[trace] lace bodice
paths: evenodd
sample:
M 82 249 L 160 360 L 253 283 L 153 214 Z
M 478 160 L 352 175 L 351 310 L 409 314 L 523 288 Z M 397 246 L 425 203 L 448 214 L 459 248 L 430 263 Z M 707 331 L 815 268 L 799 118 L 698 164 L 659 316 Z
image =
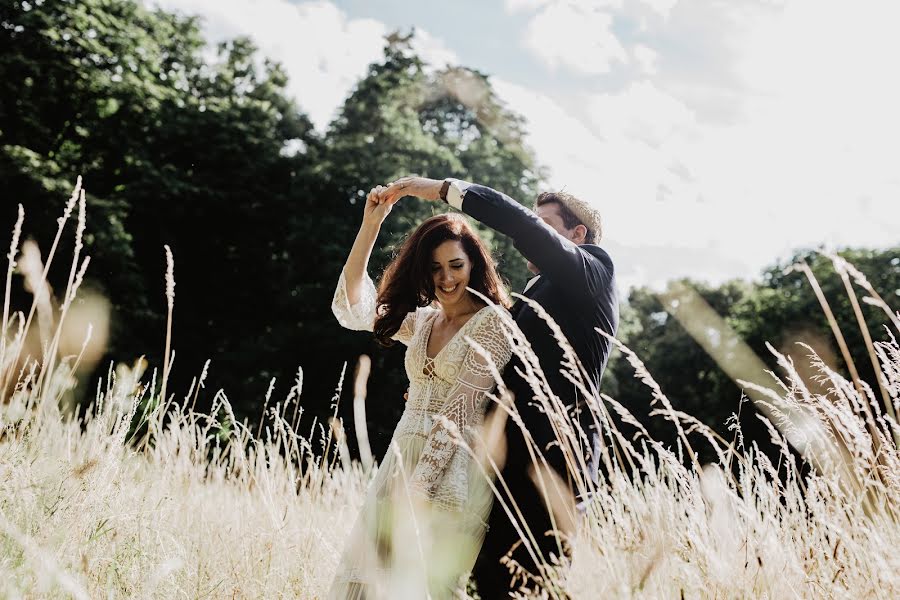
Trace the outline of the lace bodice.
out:
M 441 507 L 457 510 L 463 509 L 468 493 L 468 472 L 472 458 L 466 450 L 460 449 L 455 441 L 457 434 L 471 446 L 475 440 L 476 428 L 482 423 L 489 393 L 496 385 L 490 366 L 477 347 L 487 352 L 499 373 L 511 357 L 510 337 L 504 319 L 505 309 L 489 306 L 472 316 L 435 356 L 427 357 L 427 347 L 432 327 L 440 311 L 431 307 L 420 308 L 408 315 L 394 338 L 406 345 L 405 366 L 410 385 L 409 396 L 404 412 L 396 428 L 392 442 L 403 446 L 408 439 L 417 437 L 424 440 L 424 447 L 415 465 L 409 465 L 411 491 L 423 495 Z M 348 303 L 345 278 L 342 271 L 331 308 L 341 325 L 349 329 L 371 331 L 376 313 L 376 295 L 374 283 L 367 276 L 360 302 L 352 306 Z

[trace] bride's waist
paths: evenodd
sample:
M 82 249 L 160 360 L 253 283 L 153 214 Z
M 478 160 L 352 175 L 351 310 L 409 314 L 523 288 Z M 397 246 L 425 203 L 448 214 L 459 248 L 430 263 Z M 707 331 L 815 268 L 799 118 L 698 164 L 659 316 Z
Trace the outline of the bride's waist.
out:
M 450 391 L 450 386 L 440 381 L 436 381 L 426 384 L 420 383 L 416 383 L 410 386 L 406 406 L 415 410 L 437 412 L 442 408 Z
M 435 420 L 440 414 L 444 406 L 444 400 L 427 402 L 420 406 L 408 404 L 397 426 L 397 432 L 402 435 L 408 433 L 423 434 L 427 435 L 431 430 Z M 464 423 L 456 423 L 462 429 L 480 425 L 483 421 L 483 414 L 478 413 L 473 415 Z
M 434 414 L 439 412 L 444 406 L 445 402 L 445 398 L 430 397 L 432 398 L 417 398 L 411 396 L 407 402 L 405 412 L 424 414 Z

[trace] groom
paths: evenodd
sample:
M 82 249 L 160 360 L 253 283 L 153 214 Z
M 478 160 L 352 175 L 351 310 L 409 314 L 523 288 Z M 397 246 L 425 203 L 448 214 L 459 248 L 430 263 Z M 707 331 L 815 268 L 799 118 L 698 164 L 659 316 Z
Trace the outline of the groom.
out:
M 618 302 L 613 264 L 607 253 L 597 245 L 601 234 L 601 215 L 587 203 L 565 192 L 539 194 L 533 213 L 507 196 L 488 187 L 453 179 L 438 180 L 407 176 L 394 182 L 380 192 L 381 201 L 394 202 L 406 195 L 433 201 L 441 200 L 499 232 L 511 237 L 536 277 L 527 284 L 523 295 L 539 304 L 560 327 L 586 371 L 589 391 L 596 397 L 612 343 L 595 331 L 596 327 L 614 337 L 618 324 Z M 582 392 L 560 373 L 563 353 L 546 322 L 526 302 L 518 301 L 510 312 L 534 351 L 552 391 L 578 420 L 590 439 L 591 447 L 584 450 L 584 477 L 596 481 L 600 438 Z M 510 494 L 538 543 L 539 555 L 549 561 L 549 555 L 569 552 L 554 533 L 550 512 L 539 499 L 544 497 L 530 475 L 531 457 L 520 427 L 510 419 L 506 425 L 507 459 L 500 473 L 511 494 L 502 493 L 505 503 L 510 505 Z M 523 423 L 551 466 L 574 496 L 577 492 L 565 459 L 556 442 L 553 424 L 538 406 L 531 385 L 518 374 L 525 369 L 515 355 L 503 373 L 504 382 L 513 395 Z M 482 599 L 508 598 L 511 580 L 509 570 L 499 561 L 520 538 L 501 502 L 495 502 L 489 520 L 489 529 L 473 572 Z M 539 572 L 526 547 L 520 543 L 510 556 L 533 574 Z

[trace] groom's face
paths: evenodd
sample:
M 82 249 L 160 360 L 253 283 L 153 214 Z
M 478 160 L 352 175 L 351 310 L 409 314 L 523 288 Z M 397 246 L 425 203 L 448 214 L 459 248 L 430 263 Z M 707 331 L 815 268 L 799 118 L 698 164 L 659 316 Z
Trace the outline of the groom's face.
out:
M 581 242 L 577 241 L 578 233 L 577 227 L 572 230 L 566 227 L 562 217 L 559 212 L 559 206 L 554 202 L 537 206 L 534 211 L 536 215 L 557 232 L 564 237 L 576 243 L 583 243 L 583 239 Z M 539 270 L 530 260 L 527 264 L 528 270 L 535 274 L 539 274 Z

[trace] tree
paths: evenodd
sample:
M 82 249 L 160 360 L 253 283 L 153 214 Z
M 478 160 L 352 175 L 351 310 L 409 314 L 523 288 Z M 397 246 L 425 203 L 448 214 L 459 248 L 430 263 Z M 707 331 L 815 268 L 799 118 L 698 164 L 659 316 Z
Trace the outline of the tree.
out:
M 825 361 L 849 379 L 850 374 L 822 308 L 805 274 L 791 267 L 806 262 L 818 282 L 850 350 L 851 359 L 857 368 L 861 378 L 878 392 L 878 385 L 874 368 L 868 354 L 863 334 L 842 279 L 835 271 L 831 259 L 815 251 L 799 251 L 784 263 L 774 265 L 765 271 L 762 283 L 753 295 L 748 296 L 734 308 L 733 321 L 735 328 L 760 356 L 770 354 L 764 345 L 768 342 L 781 352 L 792 357 L 801 369 L 806 369 L 808 352 L 799 342 L 812 346 Z M 900 287 L 900 247 L 883 250 L 845 249 L 839 255 L 864 273 L 874 289 L 896 308 Z M 862 302 L 862 296 L 867 295 L 861 288 L 854 286 L 867 329 L 874 340 L 885 338 L 885 327 L 890 325 L 887 315 L 880 309 Z
M 786 262 L 767 269 L 762 280 L 756 283 L 729 282 L 715 288 L 689 281 L 682 282 L 697 291 L 768 367 L 778 373 L 778 367 L 766 343 L 791 357 L 812 388 L 818 386 L 806 355 L 810 353 L 798 341 L 812 346 L 825 361 L 846 377 L 850 377 L 822 308 L 808 280 L 802 273 L 788 267 L 803 261 L 810 265 L 844 335 L 862 379 L 877 390 L 875 374 L 843 282 L 834 271 L 830 259 L 812 251 L 799 252 Z M 631 292 L 623 313 L 620 337 L 642 360 L 675 408 L 698 418 L 727 439 L 733 438 L 727 422 L 731 415 L 738 412 L 742 391 L 667 311 L 656 292 L 646 288 L 637 288 Z M 622 358 L 613 358 L 610 365 L 612 376 L 610 393 L 634 412 L 653 435 L 668 445 L 675 445 L 674 428 L 660 417 L 649 418 L 650 391 L 633 377 L 633 370 Z M 896 298 L 900 289 L 900 248 L 879 251 L 847 249 L 839 254 L 862 271 L 876 290 L 889 301 Z M 740 407 L 741 423 L 745 436 L 776 456 L 778 452 L 768 445 L 768 434 L 761 428 L 752 402 Z M 867 327 L 875 339 L 882 337 L 889 318 L 879 309 L 863 304 Z M 704 459 L 712 459 L 704 442 L 697 440 Z
M 0 180 L 9 194 L 25 203 L 31 234 L 46 244 L 75 175 L 83 175 L 88 194 L 87 252 L 93 257 L 89 284 L 99 288 L 113 301 L 114 323 L 110 358 L 125 361 L 144 354 L 160 367 L 164 333 L 163 244 L 170 244 L 175 252 L 177 288 L 174 334 L 177 361 L 170 390 L 186 389 L 207 358 L 213 359 L 208 386 L 228 390 L 243 415 L 257 411 L 268 379 L 285 354 L 281 326 L 291 308 L 283 295 L 290 285 L 292 259 L 285 246 L 295 196 L 305 194 L 319 142 L 309 122 L 285 95 L 286 73 L 268 60 L 258 69 L 255 48 L 248 40 L 235 40 L 218 47 L 218 59 L 208 64 L 202 56 L 204 43 L 194 19 L 146 9 L 133 0 L 16 2 L 2 10 L 3 54 L 0 63 L 2 82 Z
M 723 437 L 730 438 L 726 422 L 731 415 L 738 412 L 742 395 L 739 387 L 726 376 L 706 352 L 667 311 L 658 293 L 645 287 L 632 290 L 623 311 L 619 337 L 642 361 L 676 409 L 696 417 L 719 432 Z M 634 376 L 634 369 L 619 354 L 610 359 L 610 369 L 616 387 L 605 386 L 609 394 L 625 405 L 644 425 L 655 439 L 674 448 L 677 438 L 673 424 L 659 416 L 651 418 L 650 390 Z M 681 282 L 693 288 L 719 315 L 729 315 L 735 306 L 750 290 L 747 284 L 735 281 L 716 288 L 688 281 Z M 706 444 L 699 438 L 690 438 L 704 458 L 712 458 Z M 631 435 L 636 432 L 623 424 L 623 429 Z

